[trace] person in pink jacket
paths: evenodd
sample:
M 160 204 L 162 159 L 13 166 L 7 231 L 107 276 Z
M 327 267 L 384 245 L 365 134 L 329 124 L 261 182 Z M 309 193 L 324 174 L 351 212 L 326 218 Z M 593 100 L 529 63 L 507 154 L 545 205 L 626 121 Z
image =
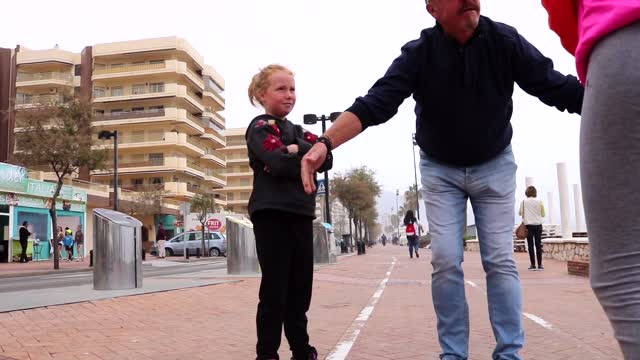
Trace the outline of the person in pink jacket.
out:
M 575 56 L 578 75 L 585 87 L 580 138 L 580 163 L 586 219 L 591 252 L 590 274 L 592 287 L 611 323 L 625 359 L 640 359 L 640 178 L 640 66 L 640 0 L 542 0 L 548 12 L 550 27 L 560 36 L 563 46 Z

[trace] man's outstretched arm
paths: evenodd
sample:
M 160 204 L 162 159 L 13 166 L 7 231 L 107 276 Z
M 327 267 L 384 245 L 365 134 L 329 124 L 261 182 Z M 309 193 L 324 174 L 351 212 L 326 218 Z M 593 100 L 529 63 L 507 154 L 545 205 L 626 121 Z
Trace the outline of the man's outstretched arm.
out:
M 354 114 L 350 112 L 343 112 L 329 128 L 324 135 L 331 140 L 334 149 L 358 135 L 362 130 L 362 124 L 360 119 Z M 315 191 L 314 174 L 317 169 L 323 164 L 327 155 L 327 148 L 325 144 L 318 142 L 310 149 L 302 159 L 301 170 L 302 181 L 304 186 L 305 192 L 309 194 Z

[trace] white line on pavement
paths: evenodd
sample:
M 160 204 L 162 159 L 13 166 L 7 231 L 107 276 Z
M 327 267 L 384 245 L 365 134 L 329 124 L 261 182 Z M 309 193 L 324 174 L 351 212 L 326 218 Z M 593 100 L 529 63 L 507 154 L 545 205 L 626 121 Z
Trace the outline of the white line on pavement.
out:
M 370 299 L 366 307 L 362 309 L 362 310 L 343 335 L 334 349 L 327 355 L 326 360 L 345 360 L 358 337 L 361 330 L 367 322 L 383 292 L 385 288 L 396 262 L 396 258 L 394 257 L 388 272 L 386 273 L 386 277 L 381 281 L 376 291 Z
M 523 315 L 539 325 L 548 330 L 550 330 L 552 329 L 552 325 L 543 319 L 535 315 L 528 313 L 523 313 Z
M 537 324 L 548 330 L 552 330 L 552 326 L 550 323 L 543 319 L 535 315 L 528 313 L 523 312 L 523 315 Z M 472 281 L 467 280 L 464 282 L 476 289 L 477 289 L 486 295 L 486 292 L 480 288 L 478 284 Z

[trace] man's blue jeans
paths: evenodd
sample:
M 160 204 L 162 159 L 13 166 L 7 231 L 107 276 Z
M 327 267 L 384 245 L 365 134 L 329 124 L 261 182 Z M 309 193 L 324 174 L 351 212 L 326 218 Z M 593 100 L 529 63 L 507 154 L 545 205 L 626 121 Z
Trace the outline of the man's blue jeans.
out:
M 442 350 L 441 359 L 468 359 L 469 319 L 462 266 L 463 256 L 463 231 L 467 198 L 471 203 L 477 227 L 482 263 L 486 276 L 490 320 L 497 343 L 492 359 L 521 359 L 518 353 L 524 343 L 524 334 L 521 324 L 521 291 L 519 277 L 513 257 L 512 233 L 515 221 L 515 174 L 517 168 L 510 145 L 500 154 L 486 163 L 469 167 L 456 167 L 436 162 L 421 152 L 420 168 L 424 199 L 432 242 L 432 297 L 438 321 L 437 326 L 439 339 Z

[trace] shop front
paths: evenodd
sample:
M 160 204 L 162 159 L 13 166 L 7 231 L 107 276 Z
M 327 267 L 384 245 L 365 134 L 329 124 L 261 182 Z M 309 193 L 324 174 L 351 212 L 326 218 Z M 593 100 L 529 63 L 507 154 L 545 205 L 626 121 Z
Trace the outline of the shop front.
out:
M 52 223 L 49 213 L 51 205 L 51 197 L 55 191 L 56 184 L 48 182 L 29 179 L 26 169 L 8 164 L 0 163 L 0 228 L 2 229 L 0 241 L 0 262 L 6 262 L 19 261 L 21 248 L 19 241 L 19 230 L 24 221 L 28 222 L 31 235 L 28 242 L 27 253 L 28 258 L 35 261 L 48 260 L 53 257 L 55 246 L 53 239 L 57 233 L 52 227 Z M 64 229 L 68 227 L 74 234 L 79 227 L 86 233 L 85 218 L 87 194 L 67 185 L 63 185 L 56 203 L 58 225 Z M 62 259 L 67 256 L 63 246 L 61 252 Z M 83 255 L 78 253 L 74 245 L 74 256 Z

